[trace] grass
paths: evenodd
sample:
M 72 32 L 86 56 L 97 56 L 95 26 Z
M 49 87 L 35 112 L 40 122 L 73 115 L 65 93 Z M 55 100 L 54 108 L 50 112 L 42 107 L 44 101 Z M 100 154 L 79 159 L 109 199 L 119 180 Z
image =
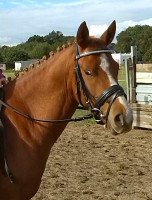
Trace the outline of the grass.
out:
M 119 84 L 122 86 L 126 93 L 126 79 L 125 70 L 125 66 L 123 65 L 121 65 L 119 70 L 118 79 Z
M 73 118 L 81 117 L 85 115 L 90 114 L 90 111 L 89 110 L 77 109 L 73 116 Z M 96 123 L 94 119 L 87 119 L 89 120 L 85 120 L 84 119 L 85 123 L 94 124 Z
M 4 74 L 6 77 L 6 78 L 11 77 L 12 79 L 15 78 L 15 71 L 13 70 L 6 70 L 5 69 Z

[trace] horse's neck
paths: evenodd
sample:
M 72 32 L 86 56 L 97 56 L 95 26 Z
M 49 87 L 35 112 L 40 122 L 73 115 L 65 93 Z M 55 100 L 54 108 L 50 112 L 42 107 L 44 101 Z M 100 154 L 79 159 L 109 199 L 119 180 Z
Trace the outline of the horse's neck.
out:
M 45 67 L 41 66 L 37 69 L 33 69 L 36 71 L 31 72 L 18 80 L 14 86 L 13 91 L 9 92 L 12 94 L 9 98 L 9 95 L 6 95 L 7 101 L 9 103 L 15 107 L 26 112 L 33 117 L 37 118 L 46 119 L 56 119 L 54 120 L 69 118 L 70 119 L 76 108 L 77 104 L 73 96 L 71 83 L 72 81 L 70 77 L 73 76 L 73 65 L 72 68 L 67 64 L 70 56 L 66 60 L 63 56 L 55 62 L 49 63 L 50 61 L 48 60 Z M 50 148 L 57 139 L 65 127 L 66 123 L 53 124 L 45 123 L 34 123 L 29 120 L 17 115 L 17 114 L 7 111 L 8 117 L 11 122 L 16 130 L 17 135 L 26 143 L 34 148 L 37 147 L 43 152 L 43 146 L 48 149 L 48 153 Z

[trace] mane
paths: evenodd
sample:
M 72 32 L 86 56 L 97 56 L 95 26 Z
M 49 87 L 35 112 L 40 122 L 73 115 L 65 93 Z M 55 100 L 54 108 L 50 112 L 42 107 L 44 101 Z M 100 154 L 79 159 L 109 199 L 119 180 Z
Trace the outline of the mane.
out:
M 56 52 L 50 51 L 49 56 L 44 55 L 42 58 L 35 62 L 36 63 L 31 64 L 20 71 L 16 72 L 15 75 L 15 79 L 17 79 L 21 78 L 25 75 L 34 70 L 44 65 L 42 64 L 44 63 L 48 60 L 52 59 L 54 56 L 60 52 L 61 52 L 65 49 L 71 46 L 73 46 L 71 45 L 75 43 L 73 42 L 74 43 L 68 42 L 67 44 L 63 44 L 62 46 L 57 47 Z

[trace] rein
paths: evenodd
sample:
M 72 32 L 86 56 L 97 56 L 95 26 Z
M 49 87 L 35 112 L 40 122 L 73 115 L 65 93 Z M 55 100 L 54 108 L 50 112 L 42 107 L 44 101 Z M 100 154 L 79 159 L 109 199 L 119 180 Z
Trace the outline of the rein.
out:
M 93 114 L 90 113 L 90 114 L 85 115 L 81 117 L 66 119 L 53 120 L 49 119 L 43 119 L 31 117 L 31 116 L 24 112 L 19 110 L 20 109 L 17 109 L 14 107 L 8 104 L 1 100 L 0 99 L 0 104 L 1 104 L 5 107 L 13 111 L 21 116 L 25 117 L 26 118 L 32 120 L 30 121 L 38 122 L 51 123 L 55 123 L 70 122 L 75 122 L 82 121 L 84 120 L 93 118 Z

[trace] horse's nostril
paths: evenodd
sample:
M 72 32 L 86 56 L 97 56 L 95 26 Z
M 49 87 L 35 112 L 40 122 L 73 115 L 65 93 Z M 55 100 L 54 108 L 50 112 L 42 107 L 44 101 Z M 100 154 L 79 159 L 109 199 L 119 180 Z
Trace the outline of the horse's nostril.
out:
M 123 114 L 117 114 L 114 119 L 115 123 L 119 126 L 123 126 L 124 124 L 124 119 Z

